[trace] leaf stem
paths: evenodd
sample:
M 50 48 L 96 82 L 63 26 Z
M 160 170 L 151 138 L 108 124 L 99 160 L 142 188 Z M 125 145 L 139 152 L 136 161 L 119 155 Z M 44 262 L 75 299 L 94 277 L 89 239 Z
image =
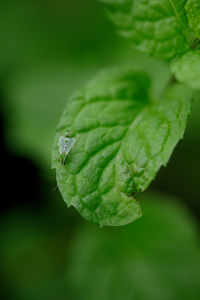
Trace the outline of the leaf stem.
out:
M 192 49 L 194 49 L 200 44 L 200 40 L 196 38 L 197 39 L 194 39 L 190 46 L 191 46 Z
M 169 81 L 169 82 L 168 86 L 172 86 L 174 84 L 178 82 L 175 76 L 173 75 L 172 75 Z

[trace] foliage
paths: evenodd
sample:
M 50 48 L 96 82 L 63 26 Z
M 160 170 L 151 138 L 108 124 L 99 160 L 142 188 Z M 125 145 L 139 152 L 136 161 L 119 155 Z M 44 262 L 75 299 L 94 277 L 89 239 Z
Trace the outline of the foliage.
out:
M 0 117 L 2 184 L 2 205 L 0 223 L 0 257 L 1 263 L 0 286 L 1 298 L 11 300 L 91 300 L 96 299 L 115 300 L 160 300 L 187 299 L 196 300 L 200 298 L 199 233 L 197 219 L 200 215 L 199 188 L 200 145 L 199 124 L 200 107 L 199 54 L 199 1 L 117 0 L 108 1 L 80 0 L 38 0 L 34 1 L 16 0 L 1 0 L 0 5 Z M 58 150 L 58 139 L 68 128 L 77 141 L 66 158 L 65 165 L 61 166 Z M 90 189 L 96 189 L 96 179 L 100 182 L 98 191 L 102 192 L 114 185 L 108 194 L 102 194 L 98 197 L 84 199 L 84 209 L 79 211 L 87 218 L 101 225 L 122 225 L 137 219 L 131 224 L 119 227 L 107 226 L 100 228 L 91 222 L 86 221 L 72 205 L 82 208 L 81 194 Z M 83 107 L 76 121 L 71 114 L 79 93 Z M 83 168 L 79 175 L 73 173 L 85 157 L 88 162 L 88 173 L 83 177 Z M 137 27 L 130 33 L 137 36 L 124 39 L 113 32 L 117 29 L 121 34 L 128 32 L 130 23 Z M 77 202 L 70 196 L 74 186 L 67 182 L 73 178 L 78 182 Z M 111 151 L 113 159 L 103 156 L 114 145 L 120 148 L 121 156 Z M 57 170 L 57 183 L 55 173 L 50 170 L 51 152 L 55 134 L 53 162 Z M 134 159 L 140 166 L 145 158 L 146 164 L 138 177 L 134 166 Z M 95 212 L 92 206 L 107 195 L 106 201 Z M 70 109 L 61 118 L 56 132 L 56 125 L 65 106 Z M 158 42 L 163 46 L 153 51 L 149 47 Z M 113 177 L 112 172 L 104 167 L 107 162 L 111 170 L 117 170 L 117 176 Z M 179 11 L 178 18 L 174 15 L 171 3 Z M 62 197 L 72 207 L 67 209 Z M 184 139 L 176 145 L 184 132 Z M 122 202 L 123 198 L 128 198 L 131 202 Z M 174 46 L 165 49 L 165 43 Z M 104 103 L 106 108 L 96 109 Z M 56 186 L 64 190 L 61 195 Z M 87 127 L 98 123 L 97 128 Z M 113 25 L 117 16 L 119 24 Z M 106 145 L 116 139 L 116 144 Z M 120 210 L 120 200 L 125 210 Z M 185 122 L 191 109 L 192 115 Z M 133 121 L 135 130 L 129 127 Z M 111 209 L 118 214 L 110 215 Z M 127 216 L 118 217 L 126 211 Z M 91 129 L 85 133 L 85 127 Z M 142 191 L 149 187 L 151 191 Z M 95 149 L 99 149 L 98 153 L 94 154 Z M 117 126 L 110 128 L 111 123 Z
M 106 225 L 111 226 L 128 224 L 142 215 L 137 199 L 137 193 L 143 192 L 155 177 L 161 166 L 166 165 L 177 143 L 183 136 L 188 115 L 191 109 L 192 91 L 183 85 L 172 82 L 162 92 L 161 97 L 151 97 L 151 80 L 143 70 L 137 70 L 127 67 L 102 73 L 84 88 L 76 92 L 69 99 L 57 129 L 53 151 L 52 167 L 56 169 L 58 186 L 67 205 L 72 205 L 87 219 L 102 226 Z M 197 89 L 200 87 L 198 66 L 200 58 L 198 32 L 198 21 L 194 23 L 195 14 L 199 7 L 195 1 L 159 0 L 143 0 L 139 1 L 129 0 L 103 0 L 108 8 L 108 14 L 120 33 L 131 40 L 134 48 L 147 53 L 155 57 L 164 59 L 169 62 L 172 71 L 179 81 Z M 59 137 L 64 135 L 67 129 L 76 140 L 75 145 L 67 158 L 64 166 L 60 164 L 58 145 Z
M 107 4 L 109 17 L 116 26 L 121 35 L 131 40 L 134 48 L 147 53 L 155 57 L 165 59 L 169 61 L 176 57 L 178 67 L 172 67 L 172 70 L 178 80 L 188 84 L 193 88 L 199 89 L 200 87 L 199 82 L 193 84 L 193 77 L 200 77 L 200 69 L 196 67 L 196 69 L 192 69 L 187 73 L 190 61 L 198 61 L 200 58 L 199 52 L 191 51 L 191 49 L 195 49 L 200 44 L 200 5 L 198 0 L 142 0 L 138 1 L 132 0 L 101 0 Z
M 195 89 L 199 89 L 200 85 L 200 78 L 199 74 L 200 66 L 200 49 L 195 49 L 197 50 L 190 50 L 180 57 L 175 58 L 171 63 L 171 69 L 172 73 L 176 76 L 178 80 Z
M 3 282 L 4 288 L 10 291 L 11 297 L 8 299 L 27 300 L 66 299 L 73 300 L 114 299 L 163 300 L 189 299 L 196 300 L 200 292 L 200 251 L 196 225 L 186 208 L 176 198 L 158 193 L 153 192 L 142 195 L 141 200 L 144 217 L 127 226 L 119 228 L 104 228 L 100 230 L 92 224 L 82 221 L 79 227 L 74 226 L 61 222 L 59 226 L 52 223 L 49 231 L 44 215 L 36 220 L 30 211 L 26 211 L 9 215 L 6 219 L 1 220 L 1 249 L 0 253 L 2 262 L 1 267 L 1 273 L 4 277 Z M 64 215 L 63 220 L 67 221 Z
M 141 212 L 138 203 L 134 198 L 134 194 L 145 190 L 148 186 L 161 166 L 166 164 L 178 140 L 182 138 L 191 103 L 191 92 L 181 85 L 174 86 L 167 91 L 160 101 L 154 102 L 150 100 L 149 91 L 150 82 L 147 76 L 139 71 L 118 69 L 103 73 L 83 89 L 73 95 L 68 102 L 57 130 L 53 156 L 53 166 L 57 171 L 57 179 L 59 188 L 68 206 L 73 205 L 87 219 L 101 225 L 122 225 L 130 222 L 141 216 Z M 67 127 L 76 140 L 76 145 L 69 155 L 64 168 L 60 161 L 58 146 L 58 137 L 64 135 Z
M 200 292 L 199 280 L 200 270 L 200 261 L 198 241 L 195 231 L 195 227 L 192 223 L 190 217 L 176 199 L 156 193 L 151 193 L 142 197 L 141 201 L 144 217 L 125 227 L 117 228 L 104 228 L 101 230 L 90 225 L 83 227 L 78 234 L 71 248 L 68 270 L 67 285 L 72 299 L 86 300 L 95 299 L 103 299 L 107 300 L 114 299 L 119 300 L 123 299 L 130 300 L 134 299 L 143 300 L 156 300 L 197 299 Z

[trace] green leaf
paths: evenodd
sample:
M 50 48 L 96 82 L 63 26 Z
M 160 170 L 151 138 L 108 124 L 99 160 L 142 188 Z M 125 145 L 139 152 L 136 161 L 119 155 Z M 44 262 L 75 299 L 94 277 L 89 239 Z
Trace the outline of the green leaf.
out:
M 188 0 L 185 7 L 187 13 L 189 25 L 192 29 L 196 38 L 200 39 L 200 1 L 198 0 Z
M 125 225 L 141 216 L 140 206 L 134 197 L 134 193 L 144 191 L 153 179 L 161 166 L 166 164 L 176 144 L 183 135 L 187 117 L 190 111 L 191 97 L 190 91 L 182 85 L 176 85 L 169 89 L 159 102 L 152 103 L 149 98 L 150 80 L 144 73 L 130 69 L 119 69 L 103 73 L 83 89 L 76 93 L 69 99 L 57 130 L 53 152 L 53 167 L 56 168 L 58 186 L 67 205 L 74 205 L 83 217 L 100 225 Z M 59 137 L 64 135 L 67 128 L 76 140 L 75 145 L 68 156 L 64 167 L 60 161 L 58 146 Z
M 110 18 L 117 27 L 120 34 L 125 37 L 130 38 L 135 49 L 146 52 L 158 58 L 171 59 L 177 55 L 186 52 L 190 45 L 190 40 L 193 38 L 187 23 L 187 16 L 184 7 L 187 0 L 142 0 L 138 1 L 132 0 L 101 0 L 107 4 Z
M 181 56 L 178 57 L 173 60 L 172 61 L 170 65 L 171 66 L 171 70 L 172 72 L 179 81 L 184 83 L 193 88 L 194 89 L 200 89 L 200 49 L 196 49 L 198 50 L 192 50 L 187 52 Z
M 71 55 L 69 58 L 70 62 L 43 63 L 39 63 L 32 67 L 20 69 L 14 74 L 6 79 L 6 84 L 4 87 L 5 100 L 0 103 L 4 108 L 6 120 L 6 125 L 5 139 L 6 145 L 11 151 L 34 160 L 38 164 L 47 170 L 48 174 L 51 157 L 52 146 L 54 137 L 52 134 L 58 122 L 61 112 L 65 106 L 66 100 L 77 86 L 81 86 L 85 82 L 95 73 L 100 66 L 105 64 L 105 57 L 112 64 L 120 64 L 129 66 L 130 64 L 144 69 L 151 77 L 153 82 L 152 91 L 152 96 L 157 97 L 161 94 L 170 77 L 170 73 L 167 65 L 142 53 L 133 51 L 127 46 L 123 48 L 114 44 L 115 53 L 109 50 L 110 54 L 105 54 L 103 60 L 96 52 L 95 59 L 75 61 Z
M 157 193 L 153 193 L 145 196 L 142 200 L 142 207 L 145 217 L 132 224 L 122 228 L 105 228 L 101 230 L 90 225 L 82 227 L 76 237 L 69 254 L 70 259 L 67 268 L 67 283 L 68 293 L 72 295 L 72 300 L 103 300 L 109 300 L 113 299 L 118 300 L 131 300 L 135 299 L 140 300 L 158 300 L 197 299 L 200 294 L 200 252 L 197 231 L 191 217 L 185 209 L 178 203 L 176 199 Z

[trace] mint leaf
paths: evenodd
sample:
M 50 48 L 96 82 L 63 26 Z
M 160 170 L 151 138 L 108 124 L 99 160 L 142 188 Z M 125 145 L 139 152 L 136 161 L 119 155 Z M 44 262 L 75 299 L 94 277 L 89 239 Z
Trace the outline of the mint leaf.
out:
M 83 89 L 76 93 L 69 99 L 57 130 L 53 152 L 53 167 L 56 168 L 58 186 L 68 206 L 74 205 L 83 217 L 100 225 L 124 225 L 141 216 L 141 212 L 138 202 L 134 199 L 134 194 L 145 190 L 153 179 L 161 166 L 166 164 L 177 142 L 183 135 L 185 127 L 187 116 L 190 111 L 191 99 L 190 91 L 182 85 L 176 85 L 168 90 L 159 102 L 152 103 L 149 98 L 150 80 L 143 72 L 128 69 L 119 69 L 103 73 Z M 67 128 L 76 140 L 75 146 L 71 151 L 64 166 L 60 162 L 58 147 L 59 136 L 64 135 Z
M 196 38 L 200 39 L 200 1 L 198 0 L 188 0 L 186 5 L 185 8 L 187 13 L 189 25 L 192 29 L 194 33 L 195 38 Z
M 181 56 L 178 57 L 173 60 L 172 61 L 170 65 L 171 66 L 171 70 L 172 72 L 179 81 L 184 83 L 193 88 L 194 89 L 200 89 L 200 49 L 195 49 L 197 50 L 192 50 L 187 52 Z
M 177 199 L 162 194 L 152 193 L 144 196 L 141 200 L 143 212 L 145 217 L 139 220 L 135 223 L 122 228 L 113 229 L 107 228 L 99 230 L 93 226 L 83 226 L 77 233 L 69 254 L 70 259 L 67 270 L 66 283 L 69 290 L 69 294 L 73 296 L 72 300 L 103 300 L 108 300 L 112 299 L 119 300 L 131 300 L 135 299 L 139 300 L 156 300 L 197 299 L 200 292 L 199 277 L 200 279 L 200 251 L 197 231 L 191 217 L 183 206 L 177 202 Z
M 158 58 L 172 59 L 177 55 L 186 52 L 190 45 L 190 40 L 193 38 L 187 23 L 187 16 L 184 8 L 187 1 L 185 0 L 142 0 L 138 1 L 132 0 L 101 0 L 106 3 L 108 8 L 109 16 L 113 23 L 117 26 L 119 33 L 123 36 L 128 38 L 132 41 L 134 48 L 148 53 Z

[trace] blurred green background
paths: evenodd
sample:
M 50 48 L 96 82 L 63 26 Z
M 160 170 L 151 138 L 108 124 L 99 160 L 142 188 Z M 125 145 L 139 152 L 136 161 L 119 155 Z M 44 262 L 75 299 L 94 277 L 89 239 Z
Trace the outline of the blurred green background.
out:
M 200 197 L 199 189 L 200 147 L 200 100 L 200 93 L 196 93 L 192 115 L 189 120 L 185 136 L 176 148 L 167 168 L 161 169 L 149 192 L 141 196 L 141 204 L 143 211 L 143 217 L 132 224 L 119 228 L 100 228 L 87 222 L 72 208 L 68 209 L 56 187 L 55 172 L 50 169 L 51 151 L 56 126 L 69 95 L 103 69 L 112 66 L 131 64 L 146 71 L 152 77 L 152 96 L 157 99 L 170 79 L 168 67 L 164 62 L 158 61 L 132 50 L 130 44 L 117 36 L 113 27 L 107 20 L 103 5 L 93 0 L 37 0 L 33 1 L 17 0 L 0 0 L 0 110 L 1 124 L 0 155 L 2 170 L 0 248 L 1 269 L 0 278 L 2 299 L 28 300 L 97 299 L 137 300 L 178 299 L 200 299 L 200 258 L 199 235 Z

